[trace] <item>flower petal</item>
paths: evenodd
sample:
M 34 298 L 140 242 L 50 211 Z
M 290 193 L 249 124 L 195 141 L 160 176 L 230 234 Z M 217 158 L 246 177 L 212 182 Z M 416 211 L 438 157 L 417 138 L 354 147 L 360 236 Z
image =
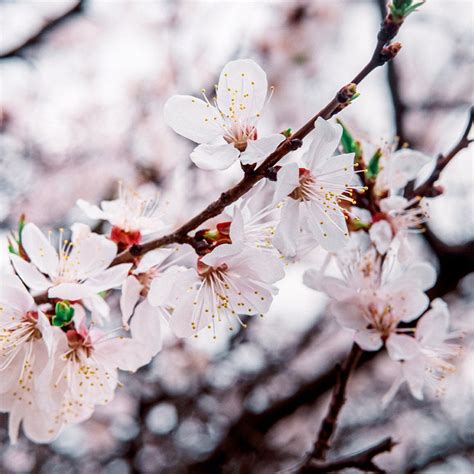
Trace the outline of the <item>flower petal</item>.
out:
M 15 255 L 11 254 L 10 257 L 15 270 L 18 274 L 24 283 L 30 288 L 35 291 L 46 291 L 52 284 L 32 263 L 28 262 L 21 258 Z
M 159 248 L 146 253 L 141 259 L 133 273 L 136 274 L 144 273 L 151 268 L 156 266 L 160 266 L 175 250 L 167 248 Z
M 234 162 L 238 160 L 240 153 L 238 149 L 233 146 L 233 144 L 212 145 L 206 144 L 202 144 L 195 148 L 190 157 L 193 162 L 200 168 L 204 170 L 224 170 L 230 167 Z
M 315 123 L 315 128 L 313 134 L 313 138 L 308 152 L 304 155 L 303 160 L 307 167 L 313 171 L 316 172 L 324 167 L 338 146 L 342 133 L 342 128 L 339 124 L 334 125 L 319 117 Z
M 147 300 L 143 300 L 136 308 L 130 325 L 132 338 L 140 342 L 149 355 L 153 357 L 161 350 L 163 343 L 163 338 L 161 326 L 162 322 L 159 310 L 151 306 Z
M 419 354 L 419 347 L 418 343 L 415 338 L 405 335 L 395 334 L 391 334 L 386 341 L 386 345 L 387 351 L 391 359 L 396 361 L 401 360 L 409 360 L 413 358 Z
M 222 120 L 219 111 L 214 107 L 202 100 L 191 96 L 183 95 L 174 95 L 166 102 L 163 112 L 166 123 L 177 133 L 197 143 L 208 143 L 217 137 L 224 134 L 221 126 Z
M 115 265 L 105 270 L 101 273 L 97 275 L 93 278 L 89 278 L 86 282 L 89 287 L 93 288 L 95 293 L 99 293 L 103 291 L 115 288 L 121 286 L 127 275 L 129 271 L 133 264 L 118 264 L 120 265 Z
M 90 219 L 103 220 L 107 220 L 108 215 L 97 206 L 90 203 L 82 199 L 76 200 L 76 204 Z
M 128 327 L 128 322 L 133 312 L 136 305 L 139 300 L 140 294 L 143 288 L 142 284 L 138 280 L 135 276 L 129 275 L 125 280 L 122 286 L 122 290 L 120 300 L 120 306 L 122 314 L 122 322 L 125 327 Z
M 362 310 L 356 302 L 352 299 L 348 300 L 332 301 L 330 305 L 330 311 L 335 317 L 340 326 L 348 329 L 359 330 L 366 329 L 367 323 Z
M 354 340 L 363 350 L 368 351 L 377 351 L 383 346 L 383 342 L 381 336 L 378 332 L 372 331 L 357 331 L 354 336 Z
M 35 224 L 27 223 L 22 232 L 22 244 L 27 254 L 31 261 L 40 271 L 48 275 L 55 275 L 59 266 L 58 254 L 49 241 Z
M 385 220 L 380 220 L 372 225 L 370 228 L 369 233 L 371 240 L 374 244 L 380 254 L 384 255 L 388 250 L 391 244 L 393 235 L 391 227 L 389 223 Z
M 220 111 L 226 115 L 233 116 L 237 115 L 239 118 L 244 119 L 252 118 L 262 112 L 266 99 L 268 86 L 266 74 L 263 70 L 257 63 L 250 59 L 241 59 L 228 62 L 224 67 L 220 75 L 217 91 L 217 103 Z
M 290 163 L 282 166 L 278 173 L 274 196 L 273 199 L 273 204 L 275 205 L 279 203 L 289 195 L 299 184 L 299 171 L 297 163 Z
M 273 241 L 273 245 L 286 257 L 292 257 L 296 256 L 297 250 L 297 241 L 300 231 L 300 206 L 298 201 L 290 198 L 287 201 L 281 211 L 280 223 L 277 228 Z
M 242 164 L 255 164 L 259 165 L 268 155 L 272 153 L 285 138 L 282 134 L 272 134 L 272 135 L 255 140 L 248 140 L 246 149 L 240 156 L 240 160 Z

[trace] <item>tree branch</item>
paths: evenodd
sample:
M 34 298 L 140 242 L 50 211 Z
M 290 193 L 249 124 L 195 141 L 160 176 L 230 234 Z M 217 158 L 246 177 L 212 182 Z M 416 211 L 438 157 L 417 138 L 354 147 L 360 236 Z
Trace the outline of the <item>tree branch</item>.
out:
M 18 45 L 0 54 L 0 59 L 8 59 L 14 57 L 23 57 L 24 50 L 41 42 L 44 36 L 73 16 L 82 12 L 84 6 L 85 0 L 79 0 L 63 13 L 57 17 L 50 19 L 34 34 Z
M 342 457 L 333 461 L 323 462 L 312 460 L 308 466 L 306 466 L 303 472 L 308 473 L 322 473 L 326 474 L 330 472 L 336 472 L 348 468 L 355 468 L 364 472 L 385 473 L 385 471 L 381 469 L 373 462 L 373 458 L 382 453 L 390 451 L 396 444 L 389 436 L 375 445 L 360 452 L 346 457 Z
M 324 419 L 321 424 L 320 430 L 312 451 L 308 457 L 300 473 L 307 473 L 306 469 L 311 463 L 313 459 L 319 459 L 324 460 L 326 453 L 329 448 L 329 442 L 336 428 L 338 417 L 346 400 L 346 390 L 349 378 L 352 371 L 356 366 L 361 355 L 362 351 L 356 343 L 354 343 L 348 356 L 342 367 L 339 368 L 337 376 L 336 384 L 333 391 L 328 411 Z
M 438 157 L 437 162 L 433 171 L 429 178 L 422 184 L 415 189 L 408 197 L 411 198 L 416 196 L 435 197 L 442 192 L 434 187 L 435 182 L 439 179 L 441 173 L 453 158 L 462 150 L 470 145 L 474 141 L 468 137 L 474 121 L 474 107 L 471 105 L 469 119 L 463 134 L 460 139 L 452 149 L 446 155 L 440 154 Z

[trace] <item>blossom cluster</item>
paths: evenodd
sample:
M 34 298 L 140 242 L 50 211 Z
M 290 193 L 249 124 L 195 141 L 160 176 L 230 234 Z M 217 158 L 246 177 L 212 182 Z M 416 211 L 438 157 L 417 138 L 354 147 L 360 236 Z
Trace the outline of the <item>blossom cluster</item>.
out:
M 178 337 L 197 337 L 201 331 L 216 338 L 222 327 L 232 330 L 245 325 L 244 317 L 267 314 L 278 289 L 276 283 L 285 277 L 285 266 L 319 248 L 327 253 L 326 266 L 305 273 L 305 284 L 330 296 L 330 309 L 341 326 L 353 332 L 355 343 L 368 352 L 386 347 L 389 355 L 400 367 L 400 375 L 389 394 L 394 394 L 403 381 L 407 381 L 414 396 L 420 398 L 425 384 L 432 385 L 453 369 L 452 360 L 459 351 L 458 334 L 450 332 L 447 305 L 438 299 L 430 303 L 425 291 L 435 283 L 436 271 L 429 262 L 413 262 L 409 234 L 419 231 L 427 215 L 423 199 L 405 199 L 404 190 L 430 158 L 410 149 L 377 149 L 369 160 L 344 126 L 317 118 L 307 148 L 293 152 L 248 193 L 194 231 L 191 248 L 177 244 L 157 245 L 143 254 L 140 246 L 156 242 L 170 230 L 166 212 L 156 199 L 122 185 L 117 199 L 94 205 L 79 199 L 77 206 L 91 219 L 102 222 L 97 233 L 83 223 L 72 224 L 70 231 L 43 232 L 34 224 L 22 220 L 9 245 L 11 266 L 0 271 L 0 410 L 9 413 L 9 435 L 15 443 L 21 424 L 27 437 L 37 442 L 51 442 L 65 425 L 89 419 L 96 406 L 110 402 L 119 383 L 119 370 L 134 372 L 151 361 L 162 348 L 164 324 Z M 228 62 L 220 76 L 214 97 L 172 96 L 163 108 L 166 122 L 178 133 L 198 144 L 189 157 L 198 167 L 207 170 L 222 170 L 239 164 L 245 173 L 254 170 L 291 135 L 291 131 L 260 136 L 260 122 L 271 97 L 265 72 L 251 59 Z M 108 304 L 117 293 L 122 322 L 113 330 L 114 315 Z

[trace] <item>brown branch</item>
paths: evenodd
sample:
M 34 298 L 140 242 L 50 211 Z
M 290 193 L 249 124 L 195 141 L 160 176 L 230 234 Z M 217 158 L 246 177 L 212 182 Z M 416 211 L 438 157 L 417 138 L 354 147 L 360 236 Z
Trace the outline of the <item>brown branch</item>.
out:
M 446 155 L 440 154 L 438 157 L 437 162 L 433 171 L 428 179 L 414 190 L 408 197 L 410 198 L 417 196 L 434 197 L 442 193 L 433 186 L 439 178 L 441 173 L 453 158 L 462 150 L 470 145 L 474 141 L 468 137 L 474 121 L 474 107 L 471 105 L 469 119 L 463 134 L 460 139 L 456 144 Z
M 313 459 L 317 459 L 324 460 L 326 453 L 329 448 L 330 440 L 336 428 L 338 417 L 346 400 L 346 391 L 349 378 L 351 373 L 357 364 L 362 352 L 358 345 L 354 343 L 348 356 L 343 365 L 339 368 L 337 376 L 336 384 L 333 391 L 328 411 L 324 419 L 321 424 L 320 430 L 312 451 L 308 457 L 306 462 L 301 471 L 302 473 L 307 472 L 306 469 L 311 463 Z
M 18 45 L 4 52 L 0 53 L 0 59 L 8 59 L 14 57 L 22 57 L 25 49 L 38 44 L 43 38 L 45 36 L 61 24 L 68 20 L 73 16 L 83 12 L 84 0 L 79 0 L 63 13 L 57 17 L 47 20 L 45 25 L 42 27 L 34 34 Z
M 396 444 L 390 437 L 384 439 L 375 445 L 360 452 L 346 457 L 342 457 L 333 461 L 323 462 L 312 460 L 309 465 L 305 467 L 303 472 L 308 473 L 322 473 L 326 474 L 330 472 L 335 472 L 350 468 L 355 468 L 364 472 L 385 473 L 385 471 L 380 468 L 373 462 L 373 458 L 382 453 L 390 451 Z

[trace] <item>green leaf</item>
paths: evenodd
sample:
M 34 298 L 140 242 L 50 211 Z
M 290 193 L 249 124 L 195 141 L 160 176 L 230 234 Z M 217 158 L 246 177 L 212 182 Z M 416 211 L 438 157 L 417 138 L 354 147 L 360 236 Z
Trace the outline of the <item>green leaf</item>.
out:
M 337 123 L 341 125 L 343 129 L 341 140 L 341 144 L 344 152 L 347 153 L 355 153 L 356 162 L 362 155 L 362 147 L 360 142 L 353 137 L 351 133 L 341 120 L 337 118 Z
M 75 310 L 71 305 L 69 301 L 60 301 L 56 303 L 55 310 L 55 314 L 52 318 L 52 322 L 53 326 L 63 327 L 71 322 L 74 315 Z
M 379 162 L 382 155 L 382 151 L 378 148 L 370 160 L 367 169 L 366 177 L 369 179 L 375 179 L 380 171 L 379 166 Z
M 286 138 L 290 138 L 292 134 L 292 129 L 290 128 L 287 129 L 282 132 L 282 133 Z

